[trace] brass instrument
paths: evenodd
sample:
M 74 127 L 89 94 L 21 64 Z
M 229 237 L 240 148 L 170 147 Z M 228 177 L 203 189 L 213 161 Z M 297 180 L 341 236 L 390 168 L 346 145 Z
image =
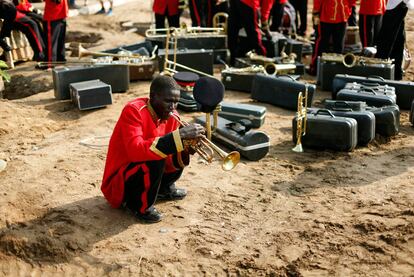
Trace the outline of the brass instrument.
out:
M 199 37 L 203 36 L 208 37 L 212 35 L 221 35 L 219 34 L 225 35 L 225 31 L 224 28 L 212 27 L 189 27 L 184 24 L 182 24 L 180 28 L 171 27 L 169 28 L 161 28 L 157 29 L 153 28 L 147 29 L 144 35 L 149 38 L 165 38 L 172 33 L 177 37 Z
M 265 63 L 275 63 L 276 61 L 276 59 L 274 58 L 266 57 L 262 55 L 256 54 L 254 50 L 252 50 L 246 53 L 246 57 L 247 57 L 252 61 L 260 62 L 264 64 Z
M 207 76 L 212 78 L 216 78 L 215 77 L 211 75 L 206 73 L 189 67 L 176 62 L 177 56 L 177 49 L 178 39 L 175 32 L 176 28 L 170 28 L 167 33 L 165 45 L 165 49 L 164 68 L 162 74 L 173 76 L 172 75 L 178 72 L 176 69 L 178 67 L 184 69 L 188 71 L 191 71 L 197 74 Z M 171 43 L 173 46 L 173 61 L 170 61 L 168 57 L 169 55 L 169 51 Z
M 297 117 L 296 135 L 297 139 L 296 145 L 292 150 L 292 151 L 297 152 L 303 152 L 303 149 L 301 141 L 301 137 L 306 135 L 307 110 L 308 86 L 306 86 L 304 96 L 301 91 L 298 95 L 298 101 L 296 117 Z
M 128 53 L 125 51 L 124 51 L 121 53 L 116 54 L 112 53 L 108 53 L 96 51 L 91 51 L 86 49 L 80 44 L 79 43 L 78 50 L 78 57 L 79 59 L 85 56 L 108 56 L 118 58 L 124 58 L 122 57 L 131 58 L 140 58 L 144 57 L 138 54 Z
M 222 28 L 224 34 L 227 34 L 228 26 L 228 14 L 223 12 L 219 12 L 214 15 L 212 19 L 213 28 Z
M 295 69 L 296 69 L 296 65 L 292 64 L 281 64 L 269 63 L 265 63 L 265 65 L 252 65 L 247 67 L 241 68 L 232 68 L 228 67 L 221 72 L 232 73 L 248 74 L 257 73 L 262 73 L 266 75 L 273 76 L 277 75 L 278 73 L 285 72 L 289 72 Z
M 204 136 L 200 140 L 195 140 L 193 148 L 201 157 L 209 163 L 211 163 L 213 158 L 214 152 L 218 154 L 222 161 L 222 169 L 226 171 L 232 170 L 240 161 L 240 156 L 239 152 L 235 151 L 228 153 L 223 150 L 217 146 L 212 142 Z M 187 126 L 190 124 L 180 119 L 174 114 L 170 113 L 173 118 L 178 121 L 181 126 Z
M 297 57 L 296 53 L 293 53 L 293 52 L 289 54 L 285 54 L 287 53 L 283 51 L 281 53 L 281 62 L 284 64 L 294 64 Z
M 321 60 L 321 61 L 336 62 L 342 62 L 344 66 L 350 68 L 356 66 L 354 65 L 363 64 L 361 65 L 368 64 L 392 64 L 393 60 L 389 59 L 369 58 L 371 57 L 358 56 L 351 53 L 348 53 L 344 55 L 340 54 L 332 53 L 322 53 Z

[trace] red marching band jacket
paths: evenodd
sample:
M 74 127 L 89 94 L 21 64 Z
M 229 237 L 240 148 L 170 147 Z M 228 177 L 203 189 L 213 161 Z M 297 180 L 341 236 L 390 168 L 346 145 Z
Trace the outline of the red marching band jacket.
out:
M 68 1 L 66 0 L 61 0 L 60 3 L 56 3 L 56 1 L 49 0 L 45 0 L 45 5 L 43 19 L 46 21 L 54 21 L 64 19 L 68 16 Z
M 351 13 L 351 7 L 355 5 L 356 0 L 314 0 L 313 13 L 319 13 L 320 17 L 320 21 L 326 23 L 341 23 L 347 21 Z
M 359 14 L 368 15 L 381 15 L 385 13 L 387 2 L 387 0 L 361 0 L 360 3 L 360 5 Z
M 153 7 L 153 12 L 157 14 L 165 14 L 166 9 L 168 8 L 168 14 L 169 16 L 176 15 L 179 11 L 178 6 L 179 8 L 179 0 L 154 0 Z
M 180 125 L 178 121 L 172 117 L 166 120 L 162 121 L 158 119 L 147 98 L 137 98 L 126 105 L 122 112 L 111 137 L 109 145 L 101 189 L 104 195 L 113 208 L 117 208 L 121 206 L 124 196 L 124 185 L 126 180 L 140 169 L 144 172 L 144 184 L 145 188 L 149 188 L 150 184 L 149 171 L 145 164 L 146 161 L 166 159 L 165 172 L 173 172 L 183 168 L 189 163 L 189 159 L 188 152 L 184 150 L 181 138 L 178 129 Z
M 267 21 L 269 18 L 270 12 L 272 7 L 275 0 L 239 0 L 243 3 L 249 6 L 255 10 L 256 10 L 260 9 L 261 15 L 261 21 Z

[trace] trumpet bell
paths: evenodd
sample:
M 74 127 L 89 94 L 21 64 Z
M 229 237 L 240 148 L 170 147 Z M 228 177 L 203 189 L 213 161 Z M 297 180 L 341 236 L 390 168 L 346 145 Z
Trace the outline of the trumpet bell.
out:
M 223 158 L 222 165 L 222 169 L 225 171 L 229 171 L 233 169 L 239 163 L 240 159 L 240 153 L 236 151 L 233 151 Z
M 292 151 L 300 153 L 304 152 L 303 151 L 303 149 L 302 144 L 297 144 L 293 149 L 292 147 Z

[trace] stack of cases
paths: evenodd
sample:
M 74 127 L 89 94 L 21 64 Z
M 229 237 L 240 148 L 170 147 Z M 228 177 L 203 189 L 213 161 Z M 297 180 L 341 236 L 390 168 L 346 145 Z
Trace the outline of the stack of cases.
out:
M 397 103 L 400 108 L 408 110 L 411 108 L 410 105 L 414 99 L 414 82 L 406 81 L 386 80 L 377 76 L 375 77 L 365 77 L 350 75 L 341 74 L 337 74 L 333 80 L 332 85 L 332 98 L 335 99 L 337 93 L 340 89 L 344 88 L 347 83 L 354 82 L 366 84 L 370 83 L 382 85 L 387 85 L 395 88 L 396 98 Z
M 260 74 L 257 74 L 254 80 L 251 94 L 251 98 L 258 101 L 273 104 L 273 105 L 292 110 L 297 110 L 298 102 L 298 95 L 300 92 L 305 93 L 307 86 L 308 92 L 308 96 L 307 103 L 310 108 L 313 100 L 314 93 L 316 89 L 315 85 L 311 85 L 302 83 L 295 80 L 289 76 L 279 76 L 273 77 Z
M 339 91 L 336 96 L 336 99 L 340 100 L 357 101 L 364 101 L 369 106 L 379 107 L 391 105 L 396 105 L 396 99 L 395 88 L 387 85 L 371 84 L 373 83 L 361 84 L 357 83 L 353 83 L 347 83 L 344 88 Z
M 379 76 L 386 79 L 394 79 L 394 64 L 376 64 L 356 65 L 350 68 L 346 67 L 342 62 L 338 62 L 322 61 L 318 60 L 317 78 L 318 82 L 323 90 L 332 91 L 332 81 L 336 74 L 349 74 L 361 76 Z
M 266 108 L 261 106 L 248 104 L 233 103 L 227 102 L 221 102 L 221 111 L 219 112 L 219 116 L 226 119 L 233 121 L 237 121 L 243 119 L 248 119 L 252 124 L 251 126 L 254 128 L 259 128 L 264 124 L 266 113 Z
M 81 110 L 86 110 L 100 108 L 112 104 L 112 93 L 111 86 L 99 80 L 91 80 L 87 81 L 75 83 L 71 83 L 70 86 L 71 98 L 75 105 Z
M 306 134 L 301 138 L 302 144 L 304 147 L 320 149 L 330 149 L 338 151 L 352 151 L 356 146 L 358 141 L 357 122 L 354 118 L 342 117 L 337 117 L 333 115 L 331 111 L 320 109 L 307 114 L 306 127 Z M 292 133 L 293 141 L 296 145 L 297 139 L 297 116 L 295 116 L 292 122 Z
M 238 133 L 232 129 L 225 126 L 233 122 L 228 120 L 221 117 L 218 117 L 217 129 L 212 133 L 212 138 L 216 141 L 224 145 L 230 149 L 233 150 L 239 151 L 242 156 L 249 160 L 257 161 L 265 157 L 269 150 L 270 146 L 270 139 L 268 135 L 263 132 L 255 130 L 250 130 L 243 134 Z M 204 116 L 196 118 L 196 122 L 205 125 L 206 121 Z M 211 122 L 213 122 L 213 118 L 211 118 Z

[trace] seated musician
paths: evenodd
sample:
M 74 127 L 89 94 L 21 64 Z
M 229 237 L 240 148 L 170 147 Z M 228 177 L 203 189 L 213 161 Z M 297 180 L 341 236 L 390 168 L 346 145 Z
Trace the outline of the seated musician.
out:
M 186 147 L 188 141 L 202 137 L 205 131 L 201 125 L 193 124 L 180 128 L 180 124 L 175 116 L 179 117 L 176 110 L 180 95 L 178 84 L 171 77 L 163 76 L 158 76 L 151 82 L 149 98 L 138 98 L 130 102 L 125 106 L 115 127 L 110 140 L 101 190 L 113 208 L 118 208 L 122 206 L 133 212 L 136 218 L 147 223 L 159 222 L 163 216 L 153 207 L 157 199 L 177 200 L 186 197 L 186 191 L 175 187 L 175 183 L 181 175 L 185 166 L 189 163 L 189 151 Z

